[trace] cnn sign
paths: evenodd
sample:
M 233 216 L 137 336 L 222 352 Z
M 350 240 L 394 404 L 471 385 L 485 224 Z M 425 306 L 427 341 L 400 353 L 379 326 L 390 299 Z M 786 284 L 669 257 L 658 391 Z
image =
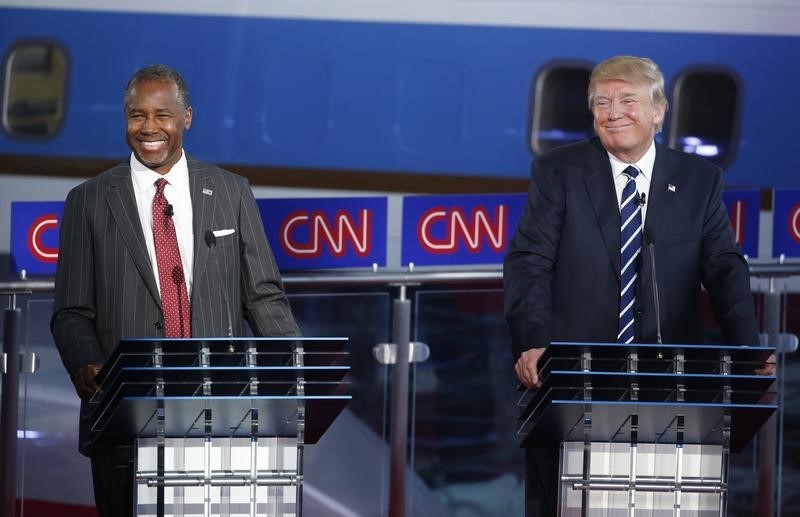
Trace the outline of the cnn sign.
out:
M 24 269 L 28 275 L 54 275 L 58 256 L 59 225 L 63 214 L 64 202 L 12 202 L 11 207 L 11 254 L 12 272 L 18 276 Z
M 457 265 L 501 263 L 510 238 L 515 230 L 526 199 L 524 194 L 509 194 L 505 195 L 429 196 L 411 196 L 403 199 L 402 265 Z
M 257 201 L 267 235 L 280 269 L 304 269 L 370 267 L 374 264 L 385 268 L 386 262 L 387 219 L 387 197 L 371 198 L 317 198 L 263 199 Z

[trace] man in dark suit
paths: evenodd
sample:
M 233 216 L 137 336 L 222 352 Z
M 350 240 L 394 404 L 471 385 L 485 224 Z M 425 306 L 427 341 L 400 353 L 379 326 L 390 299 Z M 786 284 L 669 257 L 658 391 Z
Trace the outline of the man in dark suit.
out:
M 504 261 L 505 311 L 511 334 L 516 374 L 528 389 L 539 386 L 537 362 L 551 341 L 655 343 L 658 336 L 648 246 L 643 246 L 642 229 L 654 245 L 663 343 L 703 343 L 704 337 L 701 304 L 701 285 L 707 289 L 725 344 L 759 344 L 747 264 L 736 242 L 722 199 L 722 171 L 705 159 L 675 151 L 655 143 L 654 136 L 661 128 L 667 108 L 663 77 L 657 65 L 649 59 L 621 56 L 600 63 L 591 74 L 588 97 L 597 137 L 558 148 L 540 156 L 533 162 L 528 202 Z M 526 450 L 526 515 L 550 516 L 556 513 L 558 451 Z
M 192 115 L 187 86 L 177 71 L 162 65 L 152 65 L 137 72 L 128 82 L 124 102 L 128 144 L 133 152 L 128 162 L 122 163 L 74 188 L 67 197 L 61 227 L 52 331 L 59 352 L 82 403 L 79 451 L 91 458 L 96 502 L 102 516 L 131 515 L 133 498 L 132 453 L 129 446 L 111 450 L 92 449 L 84 416 L 87 401 L 98 388 L 95 376 L 122 337 L 190 337 L 243 335 L 243 317 L 257 336 L 299 336 L 249 183 L 244 178 L 187 157 L 182 146 L 183 132 L 191 127 Z

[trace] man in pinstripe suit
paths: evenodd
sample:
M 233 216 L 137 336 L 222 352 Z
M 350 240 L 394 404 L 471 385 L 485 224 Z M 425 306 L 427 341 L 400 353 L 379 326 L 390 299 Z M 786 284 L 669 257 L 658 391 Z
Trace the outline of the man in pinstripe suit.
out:
M 74 188 L 67 197 L 61 228 L 54 306 L 51 328 L 59 353 L 82 402 L 81 415 L 86 411 L 86 402 L 97 389 L 95 376 L 121 338 L 129 337 L 165 337 L 165 314 L 162 300 L 153 234 L 155 183 L 161 177 L 168 181 L 163 190 L 174 227 L 190 306 L 191 336 L 243 335 L 243 318 L 258 336 L 299 336 L 249 184 L 244 178 L 187 157 L 182 148 L 183 131 L 190 128 L 192 117 L 186 84 L 177 72 L 163 65 L 153 65 L 136 72 L 127 85 L 124 110 L 127 124 L 127 141 L 132 151 L 131 159 Z M 132 514 L 132 456 L 130 446 L 103 452 L 92 447 L 85 420 L 81 419 L 79 451 L 91 458 L 96 503 L 102 517 Z

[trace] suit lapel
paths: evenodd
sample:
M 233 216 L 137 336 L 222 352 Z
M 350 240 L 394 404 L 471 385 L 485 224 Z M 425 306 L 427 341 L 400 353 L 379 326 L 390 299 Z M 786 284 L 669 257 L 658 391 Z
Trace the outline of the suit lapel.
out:
M 192 160 L 188 160 L 190 191 L 193 213 L 194 253 L 193 279 L 203 278 L 203 274 L 206 268 L 209 256 L 209 246 L 206 240 L 206 232 L 213 230 L 214 202 L 214 196 L 219 194 L 214 191 L 214 184 L 211 172 L 205 164 Z M 193 289 L 193 293 L 198 291 Z
M 584 180 L 588 195 L 599 227 L 602 235 L 606 250 L 618 280 L 620 276 L 620 213 L 613 181 L 610 163 L 606 152 L 599 143 L 599 139 L 593 139 L 591 148 L 586 163 L 586 169 Z
M 647 203 L 647 210 L 645 226 L 650 229 L 655 237 L 655 248 L 658 249 L 659 236 L 665 235 L 669 228 L 672 216 L 675 212 L 675 192 L 678 182 L 679 171 L 664 148 L 656 144 L 656 158 L 654 163 Z M 656 338 L 656 325 L 655 306 L 653 302 L 653 280 L 652 259 L 649 247 L 643 242 L 642 259 L 639 278 L 639 287 L 640 305 L 644 308 L 640 325 L 640 339 L 649 339 L 654 342 Z M 669 286 L 662 279 L 657 280 L 661 290 L 661 298 L 663 301 Z M 662 322 L 666 318 L 670 311 L 668 304 L 663 304 L 660 308 Z M 656 262 L 658 262 L 658 251 L 656 251 Z
M 647 202 L 647 213 L 645 225 L 651 229 L 656 239 L 656 246 L 658 237 L 664 235 L 669 227 L 669 219 L 673 209 L 673 201 L 675 197 L 677 169 L 669 163 L 669 156 L 662 147 L 657 145 L 656 150 L 656 155 Z
M 160 306 L 160 296 L 155 279 L 152 265 L 147 250 L 133 190 L 130 167 L 126 165 L 120 165 L 113 170 L 107 179 L 106 198 L 108 206 L 136 267 L 146 286 L 156 302 Z

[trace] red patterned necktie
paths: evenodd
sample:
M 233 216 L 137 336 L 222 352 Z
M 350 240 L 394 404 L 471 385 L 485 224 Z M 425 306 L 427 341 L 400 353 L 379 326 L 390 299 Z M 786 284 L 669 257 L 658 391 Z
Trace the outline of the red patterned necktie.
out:
M 191 337 L 191 314 L 183 268 L 174 225 L 171 208 L 164 195 L 164 191 L 167 181 L 163 178 L 159 178 L 155 183 L 157 189 L 152 203 L 153 227 L 153 233 L 158 271 L 166 337 Z

